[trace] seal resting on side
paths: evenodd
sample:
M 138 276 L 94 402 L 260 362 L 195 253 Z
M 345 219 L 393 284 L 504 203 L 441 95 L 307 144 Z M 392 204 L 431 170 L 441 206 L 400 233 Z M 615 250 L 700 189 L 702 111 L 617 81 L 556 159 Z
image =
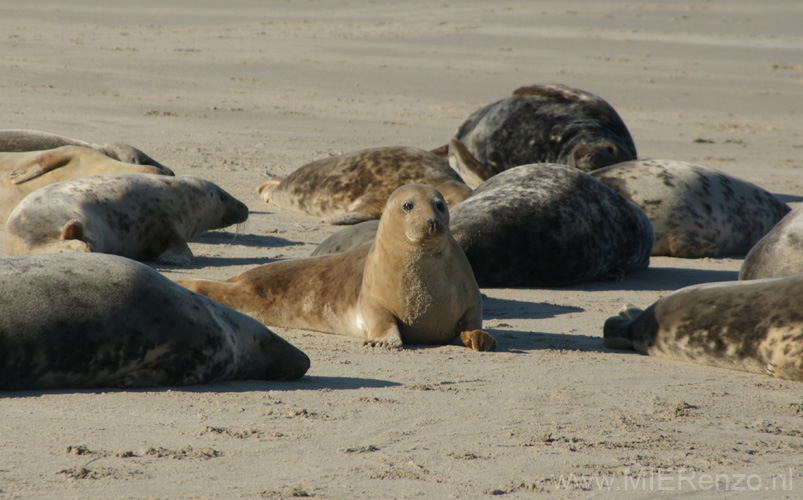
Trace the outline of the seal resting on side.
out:
M 181 285 L 254 317 L 267 325 L 306 329 L 361 338 L 368 345 L 398 348 L 404 344 L 448 344 L 460 336 L 465 345 L 477 350 L 494 350 L 497 344 L 494 338 L 482 330 L 482 304 L 480 292 L 465 256 L 450 234 L 448 208 L 442 195 L 429 185 L 406 185 L 393 192 L 384 208 L 374 244 L 336 255 L 283 261 L 260 266 L 224 281 L 200 280 L 177 281 Z
M 5 237 L 8 255 L 20 255 L 37 253 L 90 252 L 110 253 L 138 260 L 155 260 L 163 264 L 186 265 L 193 257 L 187 242 L 202 232 L 244 222 L 248 216 L 247 206 L 213 183 L 196 177 L 186 176 L 173 177 L 131 174 L 109 174 L 79 178 L 44 187 L 32 193 L 20 202 L 8 218 Z
M 19 152 L 40 151 L 54 149 L 64 146 L 78 146 L 93 149 L 113 159 L 126 163 L 153 166 L 160 170 L 170 170 L 137 148 L 123 143 L 92 143 L 40 131 L 19 129 L 0 130 L 0 152 Z
M 236 379 L 293 380 L 304 375 L 311 363 L 306 355 L 255 320 L 178 286 L 150 267 L 122 257 L 98 254 L 51 254 L 0 259 L 0 390 L 15 390 L 110 387 L 133 388 L 197 384 Z
M 798 206 L 782 219 L 760 240 L 749 251 L 742 264 L 739 275 L 739 280 L 749 280 L 783 276 L 803 273 L 803 214 L 803 206 Z
M 781 219 L 790 211 L 789 206 L 767 191 L 753 184 L 716 170 L 682 161 L 652 159 L 625 162 L 594 171 L 589 174 L 638 206 L 647 214 L 654 228 L 656 239 L 652 254 L 688 258 L 712 257 L 737 254 L 743 255 Z
M 388 197 L 397 188 L 406 184 L 423 184 L 438 188 L 451 208 L 459 203 L 470 193 L 470 189 L 446 162 L 434 154 L 417 148 L 399 146 L 373 148 L 322 159 L 306 164 L 284 178 L 274 178 L 259 186 L 258 191 L 264 201 L 282 209 L 296 211 L 310 215 L 326 217 L 323 221 L 333 224 L 348 225 L 371 219 L 379 219 Z
M 65 146 L 50 150 L 19 153 L 0 153 L 0 230 L 14 207 L 28 194 L 44 186 L 71 179 L 99 174 L 116 173 L 130 173 L 153 174 L 173 176 L 173 172 L 168 168 L 161 166 L 143 165 L 115 160 L 95 150 L 84 147 L 72 146 Z
M 454 137 L 476 161 L 465 162 L 467 157 L 454 150 L 455 141 L 450 144 L 449 163 L 473 189 L 492 176 L 516 166 L 537 163 L 556 163 L 569 165 L 584 171 L 590 171 L 609 165 L 638 158 L 630 132 L 612 106 L 601 98 L 588 92 L 563 85 L 531 85 L 514 90 L 513 95 L 483 107 L 471 114 L 459 128 Z
M 482 286 L 560 286 L 618 277 L 648 266 L 654 236 L 651 224 L 644 213 L 615 192 L 579 170 L 564 165 L 540 164 L 516 167 L 494 176 L 479 187 L 463 202 L 451 211 L 451 229 L 455 239 L 466 254 L 478 283 Z M 371 220 L 335 233 L 319 245 L 313 255 L 341 252 L 370 242 L 376 230 Z
M 803 275 L 750 281 L 711 283 L 687 287 L 665 296 L 643 311 L 632 305 L 624 306 L 618 316 L 609 318 L 604 325 L 604 346 L 616 349 L 634 349 L 642 354 L 756 373 L 766 373 L 780 379 L 803 381 L 803 307 L 800 298 L 803 293 Z

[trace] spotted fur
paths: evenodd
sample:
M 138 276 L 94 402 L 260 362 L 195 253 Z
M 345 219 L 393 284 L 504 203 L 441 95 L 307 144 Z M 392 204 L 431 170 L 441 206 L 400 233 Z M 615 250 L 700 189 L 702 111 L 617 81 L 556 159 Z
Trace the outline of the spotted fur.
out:
M 627 127 L 611 105 L 595 94 L 561 85 L 533 85 L 517 89 L 511 96 L 483 107 L 471 114 L 459 128 L 454 137 L 464 144 L 469 152 L 484 168 L 478 173 L 474 167 L 462 163 L 450 150 L 449 161 L 473 189 L 491 176 L 517 166 L 535 163 L 556 163 L 569 165 L 584 171 L 590 171 L 612 164 L 637 158 L 636 149 Z
M 739 280 L 749 280 L 783 276 L 803 273 L 803 207 L 798 206 L 781 219 L 768 233 L 751 248 L 741 266 Z
M 592 176 L 638 206 L 647 214 L 655 230 L 656 239 L 652 255 L 694 258 L 744 254 L 778 222 L 790 210 L 789 206 L 767 191 L 753 184 L 716 170 L 682 161 L 668 160 L 638 160 L 622 163 L 591 172 Z
M 192 254 L 186 242 L 202 232 L 244 222 L 248 216 L 248 207 L 214 184 L 196 177 L 184 176 L 175 177 L 128 174 L 108 174 L 80 178 L 47 186 L 27 196 L 10 215 L 6 227 L 6 246 L 9 255 L 79 251 L 108 253 L 140 260 L 156 260 L 161 263 L 182 265 L 192 260 Z
M 662 298 L 643 311 L 633 306 L 625 306 L 619 315 L 608 319 L 604 326 L 604 342 L 607 347 L 621 349 L 630 348 L 647 355 L 756 373 L 765 373 L 781 379 L 803 381 L 803 307 L 799 298 L 803 292 L 803 275 L 778 278 L 737 282 L 712 283 L 684 288 Z
M 327 222 L 335 224 L 352 224 L 366 220 L 379 219 L 387 199 L 396 188 L 406 184 L 423 184 L 432 186 L 440 190 L 451 207 L 465 199 L 470 190 L 444 160 L 430 152 L 414 148 L 401 146 L 373 148 L 318 160 L 301 167 L 285 178 L 268 181 L 258 188 L 263 200 L 279 208 L 327 218 Z
M 309 368 L 309 357 L 255 320 L 178 286 L 150 267 L 122 257 L 99 254 L 51 254 L 0 259 L 0 390 L 15 390 L 114 387 L 130 388 L 195 384 L 234 379 L 292 380 L 301 377 Z

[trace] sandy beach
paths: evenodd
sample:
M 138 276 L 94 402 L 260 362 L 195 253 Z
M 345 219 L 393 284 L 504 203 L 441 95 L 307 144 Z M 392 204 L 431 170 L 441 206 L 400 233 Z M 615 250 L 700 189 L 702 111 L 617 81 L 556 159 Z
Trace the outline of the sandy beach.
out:
M 213 180 L 250 207 L 250 218 L 242 227 L 205 233 L 190 243 L 196 261 L 187 267 L 152 265 L 171 279 L 224 278 L 277 259 L 304 257 L 337 229 L 309 216 L 276 211 L 260 200 L 256 188 L 269 175 L 284 175 L 314 159 L 376 146 L 406 145 L 429 149 L 445 144 L 468 114 L 526 84 L 561 83 L 602 96 L 617 110 L 631 132 L 640 157 L 685 160 L 724 171 L 765 188 L 793 206 L 803 200 L 803 5 L 791 0 L 758 4 L 744 0 L 667 2 L 474 0 L 456 2 L 331 0 L 106 2 L 99 0 L 0 2 L 0 128 L 41 130 L 93 142 L 127 142 L 180 173 Z M 800 498 L 803 494 L 803 385 L 764 376 L 663 360 L 602 347 L 602 324 L 628 302 L 644 307 L 677 288 L 698 283 L 736 280 L 742 257 L 691 259 L 653 257 L 649 268 L 616 281 L 557 288 L 484 288 L 484 328 L 500 341 L 497 352 L 477 353 L 458 345 L 380 350 L 353 339 L 298 330 L 273 329 L 312 358 L 309 374 L 294 383 L 250 381 L 138 391 L 96 390 L 0 393 L 0 499 L 75 498 L 253 499 L 304 496 L 325 499 L 426 498 Z

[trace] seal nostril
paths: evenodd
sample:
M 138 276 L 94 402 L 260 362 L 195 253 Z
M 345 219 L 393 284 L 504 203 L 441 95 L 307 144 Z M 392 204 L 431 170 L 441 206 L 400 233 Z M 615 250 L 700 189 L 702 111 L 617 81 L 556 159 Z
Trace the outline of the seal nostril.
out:
M 430 231 L 434 231 L 438 229 L 440 224 L 439 223 L 436 219 L 429 219 L 427 222 Z

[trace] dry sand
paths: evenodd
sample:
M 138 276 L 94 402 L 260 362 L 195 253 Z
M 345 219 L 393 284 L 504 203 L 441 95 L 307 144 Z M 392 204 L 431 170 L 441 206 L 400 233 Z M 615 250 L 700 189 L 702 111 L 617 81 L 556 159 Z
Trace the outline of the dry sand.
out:
M 248 204 L 252 212 L 244 228 L 204 234 L 191 244 L 198 260 L 187 268 L 156 267 L 171 278 L 226 277 L 275 259 L 306 256 L 335 229 L 311 217 L 276 212 L 260 201 L 255 188 L 270 174 L 285 174 L 313 159 L 369 147 L 401 144 L 430 148 L 444 144 L 468 113 L 528 83 L 562 83 L 600 94 L 618 110 L 634 137 L 640 157 L 686 160 L 717 168 L 760 185 L 796 204 L 803 198 L 803 8 L 797 0 L 652 2 L 584 1 L 257 1 L 168 0 L 137 2 L 93 0 L 15 2 L 0 0 L 0 80 L 2 128 L 31 128 L 93 141 L 123 141 L 137 146 L 177 171 L 211 179 Z M 500 341 L 497 353 L 475 353 L 457 345 L 388 351 L 366 348 L 353 339 L 292 330 L 276 330 L 309 354 L 313 365 L 305 378 L 291 384 L 253 381 L 145 391 L 69 391 L 0 393 L 0 498 L 273 498 L 307 495 L 318 498 L 567 498 L 639 498 L 657 496 L 800 498 L 803 491 L 803 384 L 608 350 L 601 345 L 601 324 L 627 301 L 644 307 L 671 290 L 696 283 L 736 279 L 741 258 L 699 259 L 654 258 L 650 268 L 619 281 L 553 289 L 485 289 L 485 326 Z

